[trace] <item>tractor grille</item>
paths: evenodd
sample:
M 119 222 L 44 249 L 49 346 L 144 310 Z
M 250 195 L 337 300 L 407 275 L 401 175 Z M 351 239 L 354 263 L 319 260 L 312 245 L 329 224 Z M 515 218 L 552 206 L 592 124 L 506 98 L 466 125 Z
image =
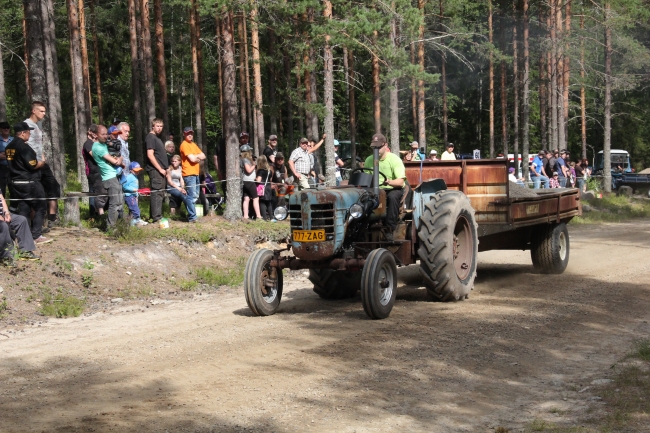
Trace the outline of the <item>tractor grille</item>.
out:
M 329 203 L 327 204 L 315 204 L 311 205 L 309 218 L 311 219 L 311 224 L 310 229 L 324 229 L 326 234 L 334 234 L 335 220 L 334 203 Z M 300 205 L 289 205 L 289 215 L 291 227 L 293 229 L 302 229 L 307 227 L 307 223 L 302 221 L 302 210 Z

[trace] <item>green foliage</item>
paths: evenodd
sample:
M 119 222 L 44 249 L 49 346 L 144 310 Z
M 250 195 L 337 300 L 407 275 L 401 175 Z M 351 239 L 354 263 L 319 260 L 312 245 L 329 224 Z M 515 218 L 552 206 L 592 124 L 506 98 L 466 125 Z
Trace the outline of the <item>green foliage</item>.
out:
M 197 281 L 193 280 L 184 280 L 180 282 L 179 287 L 181 291 L 193 291 L 197 288 L 198 284 Z
M 58 290 L 54 295 L 50 290 L 45 289 L 42 294 L 42 299 L 40 312 L 44 315 L 58 318 L 67 317 L 77 317 L 84 311 L 85 301 L 72 296 L 66 296 Z
M 92 270 L 94 267 L 94 263 L 91 261 L 87 259 L 83 262 L 82 268 L 88 270 Z
M 591 200 L 587 203 L 593 208 L 590 212 L 584 212 L 582 217 L 575 218 L 575 221 L 579 223 L 619 222 L 634 218 L 645 218 L 650 216 L 650 203 L 644 200 L 637 200 L 623 196 L 617 196 L 613 194 L 604 194 L 602 199 L 597 199 Z
M 86 274 L 82 274 L 81 278 L 83 287 L 88 288 L 92 286 L 94 277 L 92 273 L 84 273 Z
M 64 256 L 59 253 L 56 254 L 54 261 L 55 265 L 59 267 L 61 271 L 67 271 L 69 272 L 73 270 L 73 266 L 71 262 L 67 260 Z
M 5 313 L 8 309 L 8 307 L 5 295 L 4 297 L 3 295 L 2 300 L 0 303 L 0 319 L 4 318 L 5 317 Z
M 244 275 L 244 264 L 243 259 L 240 260 L 235 268 L 227 269 L 215 269 L 204 266 L 193 271 L 196 281 L 201 284 L 206 284 L 210 286 L 220 286 L 224 285 L 229 286 L 236 286 L 243 283 Z
M 650 362 L 650 340 L 645 339 L 636 342 L 635 346 L 635 350 L 632 355 L 633 357 L 637 357 L 645 361 Z

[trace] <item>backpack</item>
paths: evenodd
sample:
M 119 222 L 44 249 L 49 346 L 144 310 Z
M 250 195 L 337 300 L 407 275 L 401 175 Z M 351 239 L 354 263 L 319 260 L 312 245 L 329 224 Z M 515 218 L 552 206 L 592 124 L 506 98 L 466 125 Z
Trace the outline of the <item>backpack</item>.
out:
M 205 176 L 205 181 L 204 179 L 205 186 L 207 193 L 212 194 L 216 194 L 216 184 L 213 179 L 209 173 L 208 172 Z

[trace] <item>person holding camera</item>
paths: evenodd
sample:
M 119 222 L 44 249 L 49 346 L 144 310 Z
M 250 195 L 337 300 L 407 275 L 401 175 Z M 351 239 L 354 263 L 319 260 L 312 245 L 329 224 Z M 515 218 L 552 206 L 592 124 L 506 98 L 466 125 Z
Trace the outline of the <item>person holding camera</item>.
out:
M 96 140 L 93 145 L 92 150 L 92 155 L 101 173 L 102 185 L 107 192 L 109 201 L 107 226 L 112 227 L 116 224 L 119 212 L 123 209 L 124 201 L 122 187 L 117 177 L 116 168 L 122 165 L 123 160 L 119 153 L 119 149 L 117 149 L 117 156 L 115 156 L 115 149 L 111 155 L 107 146 L 108 134 L 107 128 L 99 124 Z
M 400 153 L 405 153 L 403 160 L 408 162 L 413 161 L 423 161 L 425 158 L 424 154 L 420 153 L 419 148 L 418 150 L 419 145 L 417 141 L 413 141 L 410 145 L 411 149 L 408 151 L 400 151 Z

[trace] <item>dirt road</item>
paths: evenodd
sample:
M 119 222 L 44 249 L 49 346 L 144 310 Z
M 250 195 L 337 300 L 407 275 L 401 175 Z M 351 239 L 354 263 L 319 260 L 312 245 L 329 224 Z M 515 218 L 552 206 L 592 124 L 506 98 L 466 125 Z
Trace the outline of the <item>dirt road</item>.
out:
M 208 295 L 196 295 L 193 300 L 144 306 L 124 306 L 109 314 L 55 321 L 19 332 L 0 331 L 0 432 L 49 431 L 235 432 L 242 431 L 385 432 L 394 431 L 487 432 L 501 426 L 518 432 L 534 419 L 547 419 L 559 424 L 586 422 L 598 413 L 598 383 L 612 375 L 611 365 L 627 353 L 635 339 L 650 333 L 650 221 L 611 225 L 570 226 L 571 256 L 568 270 L 560 277 L 534 274 L 528 252 L 510 251 L 481 253 L 476 287 L 468 302 L 430 303 L 418 283 L 416 266 L 400 270 L 401 283 L 395 308 L 388 320 L 372 321 L 366 318 L 359 300 L 328 302 L 318 300 L 301 271 L 285 277 L 285 292 L 279 314 L 266 318 L 251 317 L 240 287 Z

